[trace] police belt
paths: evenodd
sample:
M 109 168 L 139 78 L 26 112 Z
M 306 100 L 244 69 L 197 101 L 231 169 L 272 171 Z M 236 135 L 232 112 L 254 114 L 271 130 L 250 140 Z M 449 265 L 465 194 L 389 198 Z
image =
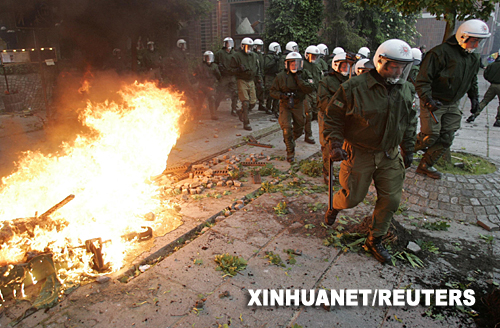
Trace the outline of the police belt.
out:
M 392 160 L 396 159 L 399 153 L 399 146 L 397 146 L 387 149 L 389 150 L 371 149 L 355 145 L 351 143 L 346 140 L 345 143 L 349 146 L 356 150 L 367 153 L 372 154 L 380 153 L 384 153 L 387 158 Z

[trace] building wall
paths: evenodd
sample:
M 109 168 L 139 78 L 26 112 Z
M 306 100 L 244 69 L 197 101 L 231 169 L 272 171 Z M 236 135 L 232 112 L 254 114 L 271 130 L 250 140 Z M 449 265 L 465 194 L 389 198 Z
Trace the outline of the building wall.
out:
M 224 38 L 230 36 L 235 40 L 235 46 L 239 46 L 239 43 L 242 38 L 247 36 L 253 39 L 262 37 L 261 33 L 248 34 L 237 35 L 235 24 L 235 9 L 253 5 L 259 7 L 263 7 L 262 14 L 265 15 L 265 10 L 269 5 L 269 0 L 211 0 L 213 5 L 213 9 L 210 14 L 203 18 L 195 21 L 191 21 L 187 23 L 185 28 L 180 31 L 179 36 L 185 38 L 188 43 L 189 52 L 192 57 L 201 58 L 203 52 L 207 50 L 216 51 L 222 44 Z M 257 25 L 259 30 L 263 30 L 264 22 L 264 17 L 262 17 Z M 255 11 L 251 10 L 246 10 L 247 15 L 255 15 Z

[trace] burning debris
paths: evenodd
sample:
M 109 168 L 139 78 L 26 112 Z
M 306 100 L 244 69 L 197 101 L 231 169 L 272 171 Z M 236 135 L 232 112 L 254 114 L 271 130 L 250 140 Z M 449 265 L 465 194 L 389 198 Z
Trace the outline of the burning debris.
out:
M 0 260 L 2 276 L 0 281 L 2 294 L 18 297 L 29 279 L 35 284 L 44 277 L 33 275 L 34 259 L 42 256 L 46 262 L 50 259 L 57 283 L 66 284 L 78 284 L 83 279 L 118 270 L 133 242 L 147 240 L 153 237 L 153 231 L 177 228 L 180 222 L 167 211 L 172 205 L 160 196 L 160 191 L 150 177 L 162 171 L 166 160 L 179 135 L 179 119 L 182 114 L 183 104 L 179 94 L 157 87 L 152 83 L 140 84 L 136 82 L 123 88 L 119 93 L 122 102 L 88 103 L 80 116 L 81 122 L 93 132 L 87 135 L 78 135 L 74 142 L 61 144 L 59 152 L 47 155 L 34 151 L 25 153 L 17 164 L 17 172 L 3 179 L 0 188 Z M 41 208 L 51 208 L 41 215 L 31 215 Z M 58 204 L 57 195 L 71 194 Z

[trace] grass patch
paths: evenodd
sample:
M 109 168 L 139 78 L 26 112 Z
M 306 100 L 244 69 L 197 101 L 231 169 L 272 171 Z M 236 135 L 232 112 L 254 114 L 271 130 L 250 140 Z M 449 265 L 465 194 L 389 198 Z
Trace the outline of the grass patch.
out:
M 299 163 L 300 171 L 301 172 L 306 175 L 310 177 L 317 177 L 322 176 L 323 164 L 322 160 L 304 160 Z
M 223 271 L 227 275 L 232 276 L 236 276 L 237 272 L 245 269 L 247 265 L 247 261 L 244 259 L 237 256 L 233 256 L 228 253 L 224 254 L 215 256 L 215 261 L 219 266 L 215 269 L 218 271 Z
M 451 163 L 447 162 L 443 157 L 434 165 L 439 171 L 443 173 L 447 173 L 463 175 L 479 175 L 492 173 L 496 171 L 496 166 L 486 160 L 474 155 L 463 153 L 451 152 Z M 456 166 L 456 164 L 460 166 Z

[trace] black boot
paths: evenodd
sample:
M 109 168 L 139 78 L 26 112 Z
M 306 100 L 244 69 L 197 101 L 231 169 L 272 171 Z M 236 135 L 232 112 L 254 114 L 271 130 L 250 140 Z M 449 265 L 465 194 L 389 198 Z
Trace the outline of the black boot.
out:
M 315 144 L 315 140 L 311 137 L 306 136 L 305 138 L 305 142 L 311 144 Z
M 295 161 L 294 156 L 296 154 L 292 153 L 288 153 L 287 151 L 287 159 L 286 157 L 287 162 L 292 163 Z
M 474 121 L 476 117 L 474 114 L 470 115 L 466 120 L 467 123 L 471 123 L 474 122 Z
M 497 119 L 493 125 L 495 127 L 500 127 L 500 119 Z
M 416 170 L 416 173 L 422 174 L 434 179 L 441 179 L 443 174 L 433 167 L 427 164 L 425 160 L 421 159 L 420 163 Z
M 341 210 L 332 209 L 328 209 L 328 210 L 325 215 L 325 223 L 330 226 L 334 224 L 336 220 L 337 216 L 340 211 Z
M 382 237 L 374 237 L 370 234 L 365 241 L 364 249 L 367 251 L 371 252 L 372 254 L 379 262 L 384 263 L 388 262 L 391 263 L 391 256 L 387 250 L 382 246 Z

